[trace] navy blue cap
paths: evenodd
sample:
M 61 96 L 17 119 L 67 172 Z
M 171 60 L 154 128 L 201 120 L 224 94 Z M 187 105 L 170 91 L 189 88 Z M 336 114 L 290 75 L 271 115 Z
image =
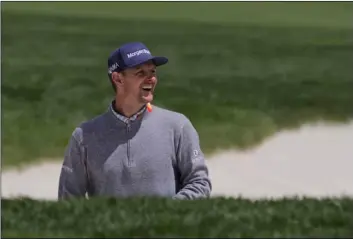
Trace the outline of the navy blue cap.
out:
M 113 71 L 119 72 L 125 70 L 125 69 L 135 67 L 146 62 L 150 60 L 157 66 L 164 65 L 169 61 L 166 57 L 158 56 L 153 56 L 147 47 L 143 43 L 139 42 L 131 42 L 123 45 L 119 48 L 112 52 L 108 59 L 108 73 L 110 76 Z

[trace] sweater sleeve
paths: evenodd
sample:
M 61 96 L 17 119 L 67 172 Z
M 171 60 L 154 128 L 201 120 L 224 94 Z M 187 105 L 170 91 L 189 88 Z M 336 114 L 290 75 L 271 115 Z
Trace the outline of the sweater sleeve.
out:
M 85 197 L 87 189 L 87 181 L 85 165 L 84 160 L 84 148 L 81 144 L 82 138 L 82 128 L 76 128 L 72 135 L 68 145 L 65 152 L 64 159 L 61 170 L 59 179 L 58 196 L 59 199 L 65 199 L 73 197 Z
M 208 174 L 208 168 L 205 162 L 205 158 L 201 149 L 199 141 L 199 136 L 196 130 L 193 126 L 189 119 L 185 118 L 184 124 L 181 129 L 179 141 L 179 145 L 177 151 L 177 156 L 178 168 L 180 173 L 181 187 L 179 191 L 174 197 L 174 199 L 189 199 L 206 198 L 210 196 L 212 187 L 210 179 Z

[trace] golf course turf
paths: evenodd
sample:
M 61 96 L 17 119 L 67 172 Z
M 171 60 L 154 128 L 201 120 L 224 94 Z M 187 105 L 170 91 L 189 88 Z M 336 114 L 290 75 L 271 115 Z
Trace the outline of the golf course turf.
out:
M 1 2 L 2 56 L 2 168 L 34 162 L 40 158 L 61 158 L 73 129 L 82 122 L 106 111 L 114 95 L 107 76 L 107 58 L 112 50 L 129 41 L 143 41 L 155 55 L 165 55 L 170 59 L 168 64 L 157 69 L 159 80 L 153 104 L 183 113 L 190 119 L 199 133 L 202 148 L 206 154 L 218 149 L 253 147 L 281 129 L 298 127 L 304 123 L 320 120 L 343 122 L 353 118 L 353 30 L 353 4 L 340 2 L 255 3 L 235 2 L 223 3 L 169 2 L 149 3 L 123 2 L 85 3 L 53 2 L 19 3 Z M 11 237 L 209 237 L 353 237 L 353 200 L 348 198 L 326 199 L 279 199 L 275 201 L 215 198 L 197 201 L 179 201 L 159 199 L 136 199 L 127 200 L 101 199 L 82 201 L 50 202 L 2 199 L 2 237 Z
M 328 237 L 339 238 L 353 236 L 352 224 L 353 220 L 353 200 L 348 198 L 332 199 L 293 199 L 263 200 L 253 201 L 242 199 L 215 198 L 210 200 L 184 201 L 177 201 L 153 198 L 140 199 L 133 199 L 121 200 L 111 199 L 80 200 L 57 202 L 44 202 L 29 200 L 2 200 L 2 235 L 7 238 L 12 237 L 59 237 L 94 238 L 123 237 L 127 238 L 136 237 L 150 238 L 157 237 L 229 238 L 292 237 Z
M 134 3 L 77 3 L 2 3 L 2 42 L 3 166 L 30 162 L 39 158 L 61 157 L 72 131 L 79 123 L 105 111 L 114 94 L 107 77 L 107 58 L 111 51 L 127 41 L 143 41 L 155 55 L 166 55 L 171 61 L 158 69 L 159 79 L 154 104 L 181 112 L 191 119 L 199 133 L 202 147 L 206 154 L 218 149 L 252 147 L 280 129 L 299 126 L 303 123 L 322 119 L 343 121 L 353 116 L 353 67 L 353 32 L 349 22 L 353 7 L 351 3 L 181 3 L 143 3 L 140 7 Z M 182 9 L 188 9 L 175 14 L 174 9 Z M 247 13 L 252 13 L 255 17 L 249 17 Z

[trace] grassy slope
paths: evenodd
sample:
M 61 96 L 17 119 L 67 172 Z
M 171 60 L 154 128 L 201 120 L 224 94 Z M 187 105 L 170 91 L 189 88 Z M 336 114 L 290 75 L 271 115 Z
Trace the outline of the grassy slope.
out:
M 43 202 L 27 200 L 2 200 L 2 236 L 7 237 L 99 237 L 205 237 L 211 238 L 269 237 L 346 237 L 353 236 L 353 200 L 348 198 L 334 199 L 307 199 L 301 200 L 291 199 L 251 201 L 247 200 L 235 199 L 214 198 L 209 200 L 193 201 L 178 201 L 159 199 L 97 200 L 65 202 Z
M 160 78 L 155 104 L 184 113 L 190 117 L 200 134 L 202 146 L 206 152 L 222 147 L 245 147 L 258 143 L 267 136 L 284 127 L 294 127 L 304 122 L 319 119 L 343 120 L 353 116 L 353 84 L 351 63 L 353 59 L 353 35 L 350 18 L 353 5 L 348 3 L 303 3 L 296 5 L 284 3 L 260 3 L 264 10 L 249 3 L 230 3 L 210 6 L 193 3 L 157 3 L 152 7 L 143 4 L 140 8 L 134 3 L 106 3 L 96 6 L 58 3 L 2 3 L 2 55 L 3 151 L 4 165 L 15 164 L 41 157 L 61 156 L 70 134 L 77 124 L 105 110 L 113 92 L 106 76 L 106 59 L 110 51 L 126 41 L 137 40 L 145 42 L 155 54 L 167 54 L 171 63 L 160 68 Z M 186 9 L 182 15 L 176 14 L 176 9 Z M 75 17 L 78 7 L 81 12 Z
M 205 22 L 214 23 L 247 23 L 259 25 L 280 26 L 306 26 L 344 28 L 351 28 L 353 19 L 352 13 L 353 7 L 352 3 L 342 3 L 323 2 L 319 3 L 307 2 L 309 3 L 287 2 L 256 2 L 225 2 L 221 3 L 213 2 L 138 2 L 89 2 L 85 3 L 77 2 L 68 3 L 60 2 L 46 2 L 28 3 L 3 3 L 4 10 L 13 11 L 38 13 L 52 15 L 75 16 L 107 18 L 136 18 L 163 20 L 180 20 Z

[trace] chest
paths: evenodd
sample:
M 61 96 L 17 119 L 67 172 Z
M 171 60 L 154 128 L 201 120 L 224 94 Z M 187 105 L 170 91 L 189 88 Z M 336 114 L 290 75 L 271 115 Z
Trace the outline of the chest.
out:
M 131 124 L 111 131 L 104 134 L 93 136 L 86 147 L 87 154 L 86 159 L 92 174 L 121 174 L 125 172 L 142 177 L 152 176 L 163 172 L 171 172 L 176 163 L 176 153 L 173 133 L 170 129 L 161 127 L 159 128 L 154 128 L 142 125 L 135 125 Z

